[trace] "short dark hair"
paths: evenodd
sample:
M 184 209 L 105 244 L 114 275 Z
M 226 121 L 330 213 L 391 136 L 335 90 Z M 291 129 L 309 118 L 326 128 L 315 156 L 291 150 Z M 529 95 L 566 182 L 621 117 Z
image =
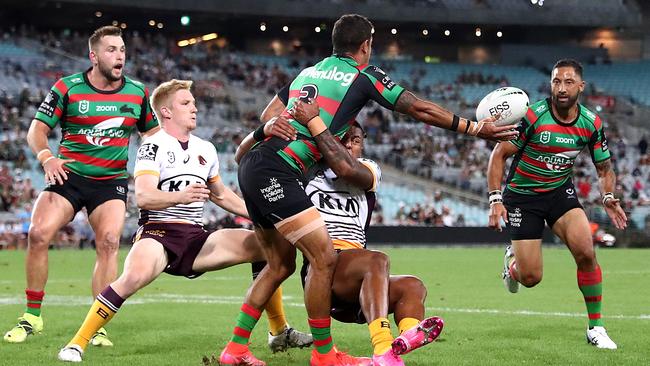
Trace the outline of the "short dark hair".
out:
M 89 37 L 88 42 L 89 50 L 91 50 L 98 44 L 102 37 L 107 36 L 122 36 L 122 31 L 119 27 L 113 26 L 102 26 L 94 31 L 92 35 Z
M 353 53 L 357 51 L 359 47 L 363 42 L 372 38 L 372 32 L 373 26 L 371 22 L 364 16 L 356 14 L 346 14 L 342 16 L 335 22 L 332 33 L 333 54 L 342 55 L 346 53 Z
M 582 78 L 583 76 L 583 67 L 581 63 L 574 59 L 571 59 L 567 58 L 565 59 L 561 59 L 556 62 L 553 68 L 553 70 L 554 70 L 560 67 L 572 67 L 576 73 L 577 74 Z
M 351 124 L 351 126 L 359 128 L 362 132 L 363 133 L 363 137 L 366 138 L 367 136 L 367 134 L 365 130 L 359 122 L 355 119 Z

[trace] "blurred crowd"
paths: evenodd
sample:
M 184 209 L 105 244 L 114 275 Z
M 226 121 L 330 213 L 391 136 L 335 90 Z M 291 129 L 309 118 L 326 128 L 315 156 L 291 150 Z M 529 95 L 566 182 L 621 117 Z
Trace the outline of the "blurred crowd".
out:
M 232 153 L 241 139 L 258 125 L 259 101 L 268 101 L 271 96 L 290 80 L 292 75 L 308 63 L 291 61 L 282 66 L 230 51 L 214 44 L 182 50 L 161 35 L 142 34 L 128 33 L 125 40 L 128 47 L 127 74 L 143 81 L 151 87 L 172 77 L 196 80 L 193 90 L 201 111 L 201 136 L 210 139 L 221 153 Z M 26 132 L 38 106 L 48 89 L 58 77 L 83 70 L 89 63 L 85 60 L 53 55 L 38 62 L 25 63 L 4 59 L 0 67 L 0 76 L 17 77 L 25 83 L 23 88 L 13 92 L 0 85 L 0 245 L 23 246 L 32 203 L 41 187 L 34 187 L 30 177 L 41 172 L 25 142 Z M 372 101 L 357 116 L 367 132 L 367 156 L 404 170 L 484 197 L 486 166 L 494 144 L 414 123 L 406 117 L 379 107 Z M 647 135 L 626 136 L 617 128 L 616 117 L 609 118 L 609 111 L 602 111 L 619 181 L 618 191 L 622 193 L 626 209 L 650 204 L 650 158 Z M 460 91 L 463 85 L 509 85 L 507 76 L 475 72 L 462 72 L 454 83 L 426 85 L 417 83 L 427 73 L 424 68 L 415 67 L 407 79 L 397 81 L 417 93 L 447 106 L 465 116 L 473 116 L 472 102 L 463 100 Z M 401 205 L 396 216 L 386 217 L 379 207 L 372 221 L 379 224 L 463 226 L 466 218 L 452 212 L 433 197 L 431 201 L 411 206 Z M 83 56 L 87 51 L 87 35 L 68 31 L 63 33 L 39 32 L 34 29 L 22 28 L 5 31 L 3 37 L 25 47 Z M 595 170 L 587 153 L 581 155 L 576 165 L 575 182 L 580 196 L 586 205 L 600 201 Z M 74 247 L 93 243 L 85 215 L 79 215 L 63 232 L 58 240 Z M 246 226 L 246 222 L 219 211 L 207 210 L 206 225 L 214 227 Z M 60 137 L 58 127 L 51 136 L 50 144 L 54 146 Z M 131 201 L 128 215 L 137 216 L 137 211 Z M 389 63 L 386 71 L 390 74 L 392 68 Z

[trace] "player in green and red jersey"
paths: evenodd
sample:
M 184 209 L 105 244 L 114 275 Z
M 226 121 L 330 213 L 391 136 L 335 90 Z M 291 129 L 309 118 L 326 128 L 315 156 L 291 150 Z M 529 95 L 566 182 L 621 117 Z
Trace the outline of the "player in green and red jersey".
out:
M 599 348 L 616 349 L 616 345 L 607 335 L 601 317 L 602 287 L 602 273 L 595 254 L 588 219 L 578 199 L 571 177 L 575 158 L 587 146 L 597 170 L 605 210 L 616 227 L 623 230 L 627 224 L 627 218 L 614 194 L 616 175 L 612 169 L 610 155 L 601 118 L 577 102 L 585 84 L 582 77 L 582 67 L 576 60 L 564 59 L 557 62 L 551 73 L 551 97 L 531 105 L 519 128 L 520 134 L 518 140 L 497 144 L 492 153 L 488 168 L 488 181 L 490 208 L 489 226 L 500 231 L 501 227 L 500 219 L 504 220 L 510 229 L 511 245 L 507 247 L 504 262 L 503 278 L 507 289 L 513 293 L 519 290 L 520 284 L 531 288 L 542 280 L 542 234 L 545 222 L 567 246 L 571 252 L 577 265 L 577 281 L 587 307 L 589 322 L 586 336 L 588 342 Z M 515 155 L 506 182 L 506 189 L 502 196 L 501 191 L 505 162 L 511 155 Z
M 248 348 L 250 333 L 258 320 L 262 309 L 281 282 L 295 270 L 296 247 L 312 265 L 305 286 L 305 303 L 315 347 L 312 352 L 311 365 L 371 365 L 372 359 L 352 357 L 337 351 L 330 333 L 331 287 L 336 258 L 324 221 L 304 191 L 307 181 L 304 173 L 324 156 L 337 176 L 346 176 L 343 154 L 348 153 L 331 143 L 340 144 L 331 136 L 343 137 L 361 109 L 369 100 L 375 100 L 384 107 L 405 113 L 425 123 L 484 138 L 509 140 L 517 135 L 510 126 L 496 127 L 492 119 L 477 122 L 461 118 L 431 102 L 419 99 L 394 82 L 379 68 L 369 64 L 372 42 L 372 24 L 365 17 L 358 15 L 344 15 L 334 25 L 332 35 L 333 55 L 302 71 L 290 84 L 286 104 L 277 96 L 271 101 L 264 114 L 273 116 L 280 114 L 291 120 L 291 109 L 299 98 L 305 100 L 314 99 L 320 107 L 320 117 L 304 126 L 294 120 L 290 122 L 297 131 L 296 139 L 264 138 L 263 127 L 254 133 L 255 139 L 260 142 L 241 159 L 238 174 L 240 188 L 246 202 L 249 214 L 266 251 L 267 265 L 249 289 L 237 321 L 231 340 L 220 355 L 221 365 L 265 365 L 255 358 Z M 377 333 L 386 331 L 385 327 L 378 326 Z
M 18 325 L 5 334 L 4 340 L 13 343 L 23 343 L 28 335 L 39 333 L 43 328 L 41 309 L 48 272 L 48 246 L 58 230 L 72 220 L 76 213 L 85 206 L 89 221 L 95 233 L 96 261 L 92 282 L 93 297 L 116 279 L 118 248 L 126 210 L 127 181 L 128 175 L 126 171 L 129 137 L 135 129 L 144 134 L 154 134 L 159 128 L 149 104 L 149 93 L 143 84 L 123 75 L 126 58 L 125 47 L 120 28 L 107 26 L 96 30 L 89 39 L 89 57 L 93 66 L 84 72 L 64 77 L 56 82 L 38 109 L 27 136 L 27 142 L 43 166 L 47 186 L 36 200 L 29 230 L 26 263 L 27 290 L 27 310 L 19 319 Z M 62 128 L 62 137 L 58 155 L 53 154 L 48 146 L 47 136 L 59 124 Z M 92 340 L 93 345 L 112 346 L 103 327 Z

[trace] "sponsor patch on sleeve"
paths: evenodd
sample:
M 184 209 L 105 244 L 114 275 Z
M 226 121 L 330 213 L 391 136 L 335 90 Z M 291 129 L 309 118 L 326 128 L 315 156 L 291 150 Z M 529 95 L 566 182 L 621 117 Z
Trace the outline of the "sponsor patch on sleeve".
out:
M 138 150 L 137 156 L 137 160 L 149 160 L 154 161 L 156 157 L 157 151 L 159 147 L 158 145 L 151 143 L 144 143 Z
M 53 91 L 51 89 L 39 107 L 37 111 L 46 115 L 51 118 L 54 114 L 57 105 L 59 100 L 59 95 Z
M 392 79 L 380 68 L 376 66 L 370 66 L 364 70 L 365 72 L 371 75 L 379 81 L 386 89 L 391 90 L 396 86 L 396 83 L 392 81 Z

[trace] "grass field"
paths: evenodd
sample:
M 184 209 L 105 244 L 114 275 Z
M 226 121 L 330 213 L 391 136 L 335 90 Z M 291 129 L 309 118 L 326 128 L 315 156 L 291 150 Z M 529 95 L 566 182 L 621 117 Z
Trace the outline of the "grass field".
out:
M 392 257 L 392 273 L 418 275 L 428 287 L 427 314 L 444 316 L 445 328 L 439 341 L 404 357 L 406 365 L 647 365 L 650 361 L 650 250 L 599 250 L 598 257 L 604 272 L 604 318 L 610 335 L 620 348 L 615 351 L 599 350 L 585 343 L 586 316 L 584 304 L 576 284 L 575 267 L 567 249 L 547 248 L 544 252 L 545 278 L 535 289 L 524 289 L 516 296 L 505 292 L 500 277 L 502 248 L 385 248 Z M 229 338 L 238 309 L 250 280 L 250 267 L 245 265 L 218 272 L 209 273 L 194 281 L 165 275 L 127 301 L 107 328 L 116 346 L 110 349 L 88 348 L 83 362 L 90 365 L 200 365 L 203 354 L 219 353 Z M 50 252 L 50 277 L 44 304 L 45 331 L 18 346 L 0 342 L 0 365 L 55 365 L 57 350 L 71 338 L 84 318 L 90 303 L 90 276 L 93 265 L 94 252 L 66 250 Z M 0 251 L 0 332 L 12 327 L 24 308 L 23 252 Z M 252 335 L 252 351 L 270 365 L 308 365 L 308 350 L 292 350 L 286 353 L 271 354 L 266 345 L 266 321 L 262 320 Z M 371 353 L 367 327 L 333 322 L 333 336 L 339 348 L 359 355 Z M 284 285 L 286 313 L 293 326 L 305 330 L 307 326 L 298 276 L 293 275 Z

